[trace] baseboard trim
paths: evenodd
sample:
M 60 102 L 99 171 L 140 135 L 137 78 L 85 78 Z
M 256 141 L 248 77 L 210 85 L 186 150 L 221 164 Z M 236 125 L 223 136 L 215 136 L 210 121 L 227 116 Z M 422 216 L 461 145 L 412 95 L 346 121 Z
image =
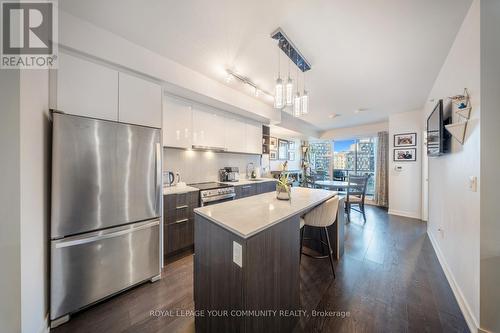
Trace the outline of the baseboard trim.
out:
M 421 219 L 421 216 L 418 214 L 402 211 L 395 210 L 389 209 L 387 214 L 399 216 L 416 219 Z
M 463 296 L 463 294 L 454 277 L 437 243 L 432 234 L 427 231 L 427 234 L 430 240 L 435 252 L 439 262 L 443 270 L 457 302 L 471 332 L 475 333 L 480 331 L 478 321 L 474 316 L 467 302 Z

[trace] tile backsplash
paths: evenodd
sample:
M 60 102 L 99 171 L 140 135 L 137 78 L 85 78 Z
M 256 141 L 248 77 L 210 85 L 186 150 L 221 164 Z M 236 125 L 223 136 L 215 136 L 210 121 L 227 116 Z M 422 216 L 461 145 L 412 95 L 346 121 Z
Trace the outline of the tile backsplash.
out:
M 227 166 L 238 167 L 240 171 L 240 178 L 245 178 L 247 164 L 251 163 L 260 168 L 261 164 L 261 156 L 257 155 L 238 154 L 230 153 L 219 153 L 195 151 L 167 148 L 163 148 L 163 170 L 181 174 L 181 181 L 188 183 L 194 183 L 212 181 L 218 181 L 219 169 Z

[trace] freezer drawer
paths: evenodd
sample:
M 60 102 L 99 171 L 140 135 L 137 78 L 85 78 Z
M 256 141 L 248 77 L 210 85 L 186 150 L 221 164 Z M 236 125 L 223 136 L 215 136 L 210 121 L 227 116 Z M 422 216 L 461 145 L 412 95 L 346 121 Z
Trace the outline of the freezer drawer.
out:
M 50 316 L 51 320 L 76 311 L 90 304 L 140 282 L 147 280 L 160 274 L 159 261 L 159 220 L 150 220 L 148 221 L 57 240 L 51 241 L 51 307 Z

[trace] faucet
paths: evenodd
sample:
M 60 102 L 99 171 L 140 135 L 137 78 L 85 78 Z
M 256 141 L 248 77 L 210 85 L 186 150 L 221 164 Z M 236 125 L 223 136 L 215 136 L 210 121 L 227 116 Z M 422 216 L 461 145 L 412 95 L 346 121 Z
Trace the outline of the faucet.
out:
M 251 162 L 247 164 L 246 171 L 246 177 L 247 179 L 250 178 L 250 174 L 251 174 L 250 172 L 253 172 L 254 168 L 254 164 L 255 163 Z M 251 171 L 249 172 L 250 169 Z

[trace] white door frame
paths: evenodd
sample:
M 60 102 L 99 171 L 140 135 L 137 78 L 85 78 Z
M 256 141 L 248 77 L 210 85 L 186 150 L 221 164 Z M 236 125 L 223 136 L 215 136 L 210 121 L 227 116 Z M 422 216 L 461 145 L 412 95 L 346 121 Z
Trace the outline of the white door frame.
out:
M 422 144 L 422 182 L 422 220 L 424 221 L 428 221 L 428 203 L 429 205 L 428 198 L 428 167 L 427 144 L 427 132 L 423 130 L 422 135 L 422 139 L 423 137 Z

